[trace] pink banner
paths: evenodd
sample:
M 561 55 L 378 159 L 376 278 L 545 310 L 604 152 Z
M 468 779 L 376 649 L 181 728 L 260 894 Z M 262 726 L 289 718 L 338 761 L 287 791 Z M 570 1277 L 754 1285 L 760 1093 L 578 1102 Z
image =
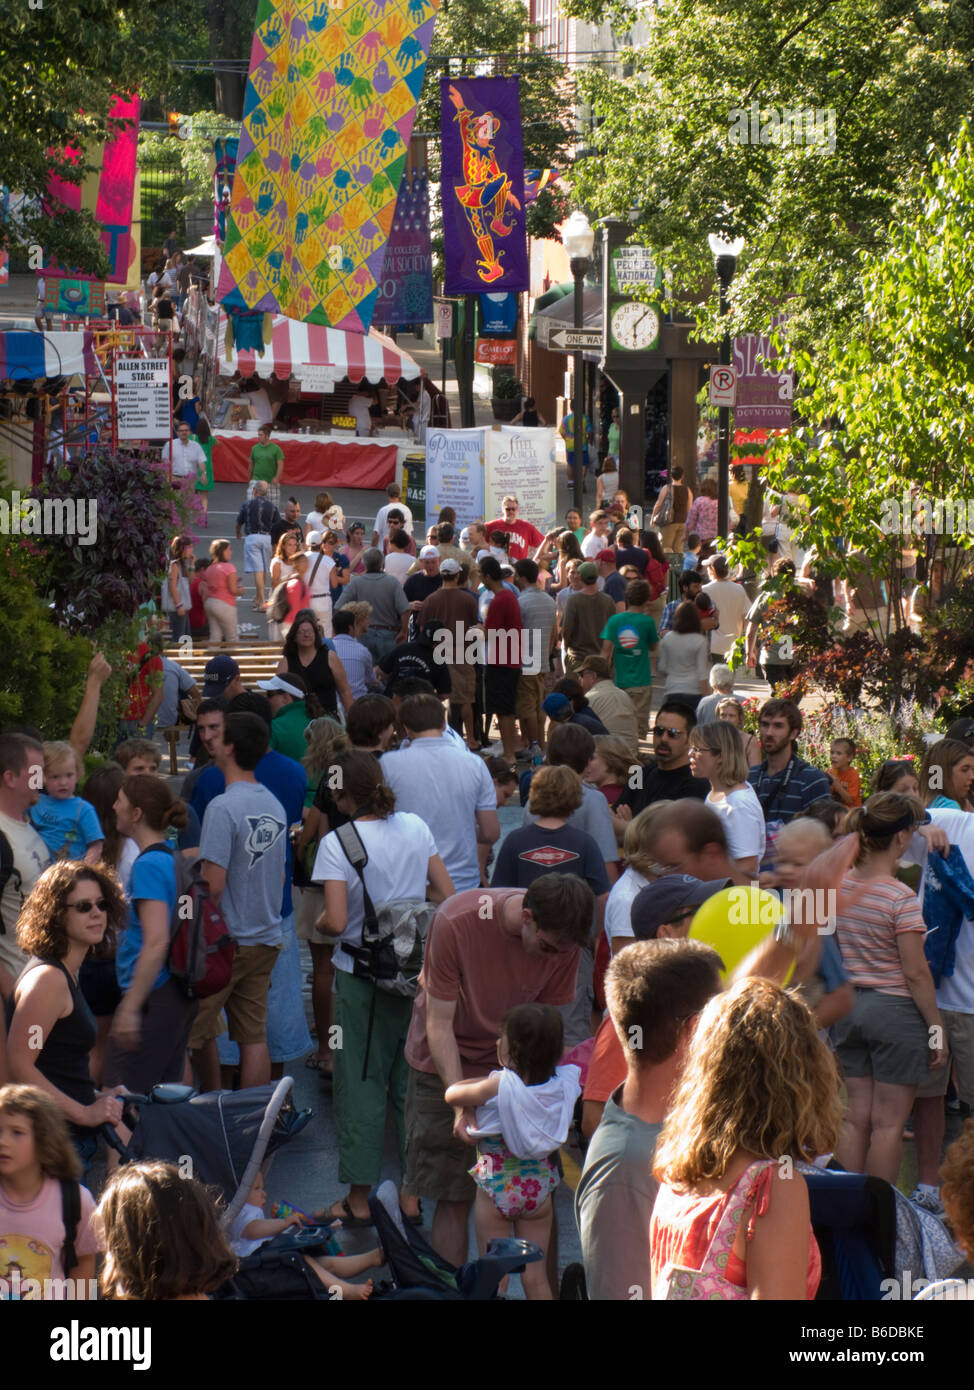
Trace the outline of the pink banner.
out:
M 81 185 L 70 184 L 52 174 L 49 183 L 49 204 L 59 203 L 72 210 L 80 210 L 83 205 L 92 207 L 106 254 L 111 264 L 111 271 L 106 277 L 96 277 L 46 264 L 44 275 L 55 278 L 88 279 L 103 278 L 110 284 L 124 284 L 127 279 L 131 253 L 131 220 L 136 170 L 140 100 L 137 95 L 130 98 L 114 97 L 109 117 L 109 135 L 99 157 L 97 151 L 91 161 L 98 168 L 85 176 Z M 66 152 L 69 159 L 76 161 L 82 157 L 80 151 L 73 147 Z M 52 205 L 48 210 L 57 213 Z

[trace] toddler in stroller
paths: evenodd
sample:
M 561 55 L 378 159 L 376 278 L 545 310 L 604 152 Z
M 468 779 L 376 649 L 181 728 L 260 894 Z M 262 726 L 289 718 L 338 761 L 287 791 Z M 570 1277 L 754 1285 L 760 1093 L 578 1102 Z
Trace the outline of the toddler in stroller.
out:
M 265 1216 L 264 1211 L 267 1200 L 262 1173 L 258 1173 L 257 1179 L 245 1202 L 228 1228 L 227 1233 L 232 1252 L 245 1261 L 268 1243 L 294 1227 L 303 1228 L 307 1219 L 298 1213 L 278 1218 Z M 371 1296 L 374 1287 L 371 1278 L 362 1284 L 351 1284 L 346 1280 L 383 1265 L 386 1260 L 380 1247 L 359 1255 L 341 1256 L 301 1251 L 301 1257 L 321 1282 L 331 1299 L 364 1300 Z

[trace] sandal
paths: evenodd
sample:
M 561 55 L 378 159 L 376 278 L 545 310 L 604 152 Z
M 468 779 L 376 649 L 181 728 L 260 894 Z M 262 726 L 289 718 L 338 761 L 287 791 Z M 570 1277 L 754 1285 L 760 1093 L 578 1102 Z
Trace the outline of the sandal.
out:
M 343 1227 L 347 1229 L 364 1228 L 371 1228 L 375 1225 L 370 1213 L 368 1218 L 359 1217 L 354 1214 L 349 1206 L 347 1198 L 342 1198 L 341 1203 L 341 1214 L 337 1218 L 331 1207 L 325 1209 L 330 1220 L 341 1220 Z
M 419 1212 L 415 1215 L 410 1215 L 405 1212 L 400 1204 L 399 1210 L 401 1218 L 406 1225 L 414 1227 L 422 1227 L 424 1219 L 421 1200 L 419 1203 Z

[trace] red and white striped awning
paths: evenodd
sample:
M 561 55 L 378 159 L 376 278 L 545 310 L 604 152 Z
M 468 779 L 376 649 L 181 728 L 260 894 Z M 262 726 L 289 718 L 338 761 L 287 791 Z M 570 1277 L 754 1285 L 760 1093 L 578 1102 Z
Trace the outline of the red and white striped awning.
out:
M 217 352 L 220 376 L 231 376 L 238 371 L 245 378 L 255 375 L 266 378 L 272 375 L 284 381 L 292 375 L 307 383 L 306 390 L 318 390 L 347 379 L 354 383 L 363 380 L 377 384 L 383 380 L 392 385 L 401 377 L 412 381 L 423 374 L 419 364 L 387 337 L 374 330 L 365 335 L 328 328 L 276 315 L 273 319 L 271 342 L 265 343 L 263 357 L 251 349 L 226 351 L 226 317 L 221 311 L 218 325 Z

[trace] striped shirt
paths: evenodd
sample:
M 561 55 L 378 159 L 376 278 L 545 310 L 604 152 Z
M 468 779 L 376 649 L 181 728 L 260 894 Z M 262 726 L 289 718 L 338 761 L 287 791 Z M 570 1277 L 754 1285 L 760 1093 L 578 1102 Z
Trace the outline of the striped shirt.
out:
M 851 897 L 860 896 L 837 917 L 836 934 L 844 967 L 853 986 L 875 989 L 883 993 L 903 997 L 912 997 L 901 964 L 897 941 L 898 934 L 909 931 L 925 933 L 926 929 L 916 894 L 904 884 L 889 878 L 872 880 L 865 884 L 861 880 L 847 876 L 843 879 L 842 893 Z

